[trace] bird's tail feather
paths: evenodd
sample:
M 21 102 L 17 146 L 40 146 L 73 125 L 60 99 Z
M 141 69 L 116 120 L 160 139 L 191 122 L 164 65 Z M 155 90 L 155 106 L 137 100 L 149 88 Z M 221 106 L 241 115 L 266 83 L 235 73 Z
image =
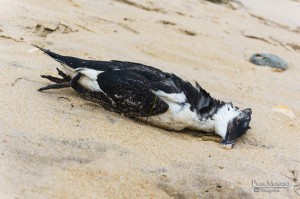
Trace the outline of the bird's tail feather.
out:
M 80 59 L 72 57 L 59 55 L 59 54 L 52 52 L 50 50 L 42 48 L 34 44 L 31 45 L 37 48 L 42 51 L 49 56 L 63 65 L 66 65 L 74 69 L 78 67 L 80 66 L 77 66 L 80 61 Z

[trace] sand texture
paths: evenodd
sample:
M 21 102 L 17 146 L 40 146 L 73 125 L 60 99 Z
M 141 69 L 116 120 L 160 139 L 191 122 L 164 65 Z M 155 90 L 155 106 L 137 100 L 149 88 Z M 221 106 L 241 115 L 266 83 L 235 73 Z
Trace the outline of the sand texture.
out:
M 201 0 L 69 0 L 53 1 L 31 0 L 0 0 L 0 66 L 1 70 L 0 89 L 0 199 L 75 198 L 300 198 L 300 63 L 300 2 L 295 0 L 257 0 L 223 1 L 219 4 Z M 251 130 L 238 141 L 234 149 L 226 150 L 209 138 L 159 129 L 105 110 L 99 106 L 82 98 L 73 89 L 65 89 L 37 92 L 38 88 L 50 84 L 47 80 L 40 78 L 41 74 L 57 75 L 55 68 L 61 65 L 29 44 L 35 44 L 61 54 L 89 59 L 130 61 L 144 63 L 175 74 L 192 82 L 198 81 L 214 98 L 229 101 L 241 108 L 252 108 Z M 255 53 L 272 53 L 289 62 L 289 68 L 284 72 L 251 64 L 248 58 Z M 270 193 L 253 191 L 252 180 L 259 182 L 272 181 L 291 184 L 289 188 Z

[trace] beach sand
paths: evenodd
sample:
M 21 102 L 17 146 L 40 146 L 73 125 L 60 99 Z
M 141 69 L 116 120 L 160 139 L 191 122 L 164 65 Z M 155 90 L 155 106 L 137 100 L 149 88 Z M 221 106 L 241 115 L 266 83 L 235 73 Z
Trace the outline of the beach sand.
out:
M 274 0 L 236 1 L 225 4 L 219 4 L 198 0 L 147 1 L 129 0 L 71 0 L 51 1 L 29 0 L 0 0 L 0 65 L 1 69 L 0 92 L 0 199 L 19 198 L 207 198 L 298 198 L 300 193 L 294 185 L 299 185 L 300 155 L 300 77 L 300 1 Z M 172 72 L 192 83 L 196 81 L 215 98 L 228 101 L 241 108 L 252 108 L 251 128 L 237 143 L 231 151 L 221 148 L 219 143 L 204 140 L 200 137 L 189 134 L 163 130 L 105 110 L 96 104 L 86 101 L 71 89 L 65 89 L 37 92 L 38 88 L 48 85 L 50 81 L 40 78 L 41 74 L 57 75 L 55 68 L 61 65 L 30 45 L 35 44 L 61 54 L 89 59 L 133 61 L 153 66 L 168 72 Z M 248 59 L 253 53 L 273 53 L 289 62 L 289 69 L 283 72 L 251 64 Z M 289 183 L 290 188 L 280 188 L 278 192 L 255 192 L 252 186 L 253 181 L 260 183 L 271 181 L 278 183 Z

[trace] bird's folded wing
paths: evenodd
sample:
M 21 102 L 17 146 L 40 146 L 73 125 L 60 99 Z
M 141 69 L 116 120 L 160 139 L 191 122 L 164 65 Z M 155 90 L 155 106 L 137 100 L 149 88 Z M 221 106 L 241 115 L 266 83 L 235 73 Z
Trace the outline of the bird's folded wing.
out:
M 161 114 L 167 111 L 169 107 L 168 104 L 152 92 L 150 84 L 148 79 L 141 75 L 130 71 L 126 71 L 116 70 L 102 73 L 98 75 L 97 81 L 101 89 L 105 95 L 112 103 L 113 109 L 118 112 L 130 116 L 147 117 L 155 115 Z

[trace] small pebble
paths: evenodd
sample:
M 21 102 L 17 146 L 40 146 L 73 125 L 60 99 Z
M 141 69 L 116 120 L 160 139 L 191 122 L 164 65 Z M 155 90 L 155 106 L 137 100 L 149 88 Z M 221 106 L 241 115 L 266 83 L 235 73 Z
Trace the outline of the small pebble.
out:
M 279 57 L 275 55 L 264 53 L 256 53 L 250 57 L 250 62 L 256 65 L 264 66 L 268 66 L 273 68 L 277 68 L 283 70 L 287 70 L 288 66 L 288 64 L 286 61 Z

